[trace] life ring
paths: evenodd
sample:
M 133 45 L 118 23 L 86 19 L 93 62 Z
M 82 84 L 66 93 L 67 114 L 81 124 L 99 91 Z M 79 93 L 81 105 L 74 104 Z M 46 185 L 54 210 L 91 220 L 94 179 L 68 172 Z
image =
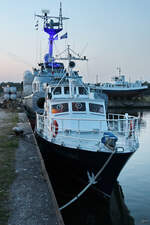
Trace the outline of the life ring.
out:
M 51 125 L 51 130 L 54 138 L 57 136 L 58 132 L 58 124 L 56 120 L 54 120 Z

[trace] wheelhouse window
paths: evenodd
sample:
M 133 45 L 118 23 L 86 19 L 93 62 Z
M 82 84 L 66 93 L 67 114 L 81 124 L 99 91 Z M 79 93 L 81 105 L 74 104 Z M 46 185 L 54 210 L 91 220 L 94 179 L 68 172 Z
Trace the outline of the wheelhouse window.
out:
M 104 113 L 104 109 L 103 105 L 97 104 L 89 103 L 89 108 L 90 112 L 100 113 Z
M 61 87 L 58 87 L 54 88 L 54 95 L 58 95 L 61 94 Z
M 95 89 L 91 88 L 90 87 L 90 92 L 93 93 L 95 93 Z
M 72 102 L 72 111 L 80 111 L 81 112 L 86 111 L 86 107 L 85 102 Z
M 69 108 L 68 110 L 68 103 L 63 103 L 59 104 L 56 104 L 52 105 L 51 112 L 54 114 L 59 113 L 68 112 Z
M 64 94 L 69 94 L 69 87 L 64 87 Z
M 87 95 L 87 92 L 85 88 L 83 87 L 79 87 L 79 94 L 82 95 Z

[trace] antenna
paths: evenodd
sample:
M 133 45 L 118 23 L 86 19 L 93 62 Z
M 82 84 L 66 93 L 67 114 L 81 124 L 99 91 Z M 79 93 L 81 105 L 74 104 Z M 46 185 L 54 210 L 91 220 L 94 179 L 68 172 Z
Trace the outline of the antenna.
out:
M 53 54 L 53 44 L 55 40 L 58 40 L 58 33 L 62 31 L 63 29 L 63 20 L 70 19 L 62 16 L 62 5 L 60 1 L 60 3 L 59 16 L 49 16 L 49 10 L 44 9 L 43 11 L 42 9 L 42 15 L 35 15 L 35 17 L 38 17 L 42 19 L 43 21 L 44 32 L 46 32 L 49 36 L 49 60 L 51 63 L 54 59 Z
M 86 43 L 86 44 L 80 53 L 81 56 L 84 52 L 88 45 L 88 43 Z
M 96 84 L 98 84 L 98 73 L 96 76 Z
M 47 15 L 51 12 L 49 10 L 45 9 L 42 10 L 42 15 L 36 15 L 35 13 L 34 17 L 39 17 L 44 20 L 44 28 L 49 28 L 51 25 L 51 28 L 55 28 L 53 27 L 57 26 L 57 28 L 62 29 L 63 27 L 63 20 L 70 19 L 67 17 L 63 17 L 62 14 L 62 4 L 60 1 L 60 5 L 59 16 L 49 16 Z M 57 20 L 59 22 L 54 22 L 53 19 Z
M 61 27 L 63 27 L 62 18 L 62 3 L 60 1 L 60 5 L 59 18 L 59 22 Z
M 121 68 L 119 67 L 115 68 L 118 70 L 119 76 L 121 75 Z

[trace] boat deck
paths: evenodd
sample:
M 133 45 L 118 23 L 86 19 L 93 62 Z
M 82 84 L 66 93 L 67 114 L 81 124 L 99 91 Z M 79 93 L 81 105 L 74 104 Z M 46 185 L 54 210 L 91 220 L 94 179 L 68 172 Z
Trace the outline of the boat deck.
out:
M 95 152 L 100 151 L 109 152 L 115 149 L 118 152 L 131 152 L 136 150 L 139 146 L 138 139 L 138 128 L 139 130 L 138 118 L 120 115 L 118 114 L 109 114 L 109 118 L 104 120 L 97 120 L 96 119 L 99 129 L 94 129 L 92 130 L 86 129 L 86 123 L 94 122 L 95 120 L 87 119 L 72 119 L 70 123 L 67 123 L 67 129 L 65 126 L 65 121 L 70 119 L 57 117 L 57 121 L 58 123 L 56 127 L 53 122 L 56 121 L 54 117 L 51 121 L 51 126 L 47 125 L 49 124 L 47 118 L 42 115 L 37 115 L 37 133 L 45 139 L 50 142 L 70 148 L 80 149 Z M 77 122 L 78 126 L 71 129 L 74 120 Z M 102 129 L 102 125 L 105 122 L 108 126 L 104 129 Z M 70 124 L 70 129 L 68 128 L 68 124 Z M 44 124 L 43 119 L 45 122 Z M 116 138 L 116 142 L 115 141 Z
M 125 136 L 120 134 L 120 135 L 113 133 L 118 139 L 115 148 L 113 148 L 106 144 L 106 145 L 101 142 L 104 133 L 92 132 L 82 132 L 78 133 L 78 132 L 67 131 L 65 132 L 58 132 L 57 137 L 54 137 L 50 140 L 54 143 L 65 146 L 71 148 L 73 147 L 74 148 L 78 149 L 87 150 L 95 152 L 99 151 L 110 152 L 115 149 L 117 149 L 117 152 L 128 152 L 135 151 L 138 146 L 138 142 L 137 139 L 129 136 L 130 137 L 125 137 Z

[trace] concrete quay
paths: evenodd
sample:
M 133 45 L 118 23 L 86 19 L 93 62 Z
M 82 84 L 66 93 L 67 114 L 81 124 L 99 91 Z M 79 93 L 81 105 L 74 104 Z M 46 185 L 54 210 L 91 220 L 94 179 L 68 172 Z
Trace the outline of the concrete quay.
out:
M 3 128 L 7 129 L 8 123 L 6 123 L 8 117 L 15 113 L 18 115 L 19 121 L 16 127 L 20 127 L 23 131 L 23 135 L 17 137 L 18 141 L 18 146 L 15 152 L 14 172 L 15 174 L 14 179 L 11 186 L 8 191 L 9 193 L 9 198 L 7 201 L 7 206 L 9 213 L 8 223 L 3 223 L 3 217 L 0 216 L 0 224 L 17 225 L 64 225 L 64 223 L 60 211 L 59 211 L 56 199 L 50 182 L 47 174 L 43 160 L 41 156 L 40 151 L 37 144 L 29 122 L 24 112 L 20 113 L 13 112 L 13 113 L 8 112 L 8 110 L 0 109 L 1 134 Z M 13 140 L 13 134 L 8 134 Z M 5 164 L 5 161 L 2 162 Z M 7 151 L 7 147 L 5 150 Z

